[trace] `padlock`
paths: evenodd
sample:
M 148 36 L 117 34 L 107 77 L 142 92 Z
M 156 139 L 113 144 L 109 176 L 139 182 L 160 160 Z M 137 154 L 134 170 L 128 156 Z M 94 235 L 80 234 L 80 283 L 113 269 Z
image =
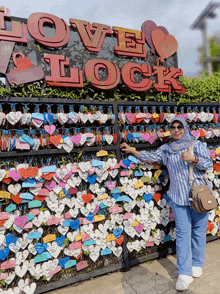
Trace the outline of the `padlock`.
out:
M 7 79 L 10 84 L 16 83 L 17 84 L 21 84 L 28 83 L 40 80 L 44 77 L 44 73 L 41 67 L 37 66 L 31 64 L 31 60 L 29 58 L 25 58 L 25 56 L 21 53 L 15 53 L 13 56 L 13 61 L 16 67 L 17 68 L 13 69 L 10 73 L 6 74 Z M 18 56 L 22 56 L 18 58 L 17 59 Z

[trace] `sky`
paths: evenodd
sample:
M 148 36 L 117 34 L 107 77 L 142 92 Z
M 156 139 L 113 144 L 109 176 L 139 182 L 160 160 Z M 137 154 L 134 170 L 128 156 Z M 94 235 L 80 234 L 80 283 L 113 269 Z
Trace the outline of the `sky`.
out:
M 152 20 L 159 26 L 164 26 L 177 40 L 179 45 L 178 52 L 178 67 L 183 70 L 184 75 L 191 76 L 197 76 L 202 69 L 198 62 L 199 57 L 198 48 L 202 43 L 202 35 L 200 30 L 191 30 L 190 26 L 204 9 L 210 2 L 210 0 L 120 0 L 95 0 L 91 1 L 85 0 L 43 0 L 31 1 L 24 0 L 20 1 L 16 0 L 1 0 L 1 6 L 9 8 L 12 16 L 24 18 L 28 18 L 32 13 L 43 12 L 52 14 L 65 20 L 69 25 L 69 19 L 73 18 L 99 23 L 106 24 L 112 27 L 117 26 L 132 29 L 141 30 L 141 24 L 147 20 Z M 220 6 L 216 11 L 216 19 L 208 19 L 208 32 L 209 38 L 220 30 Z M 211 2 L 220 2 L 217 0 Z

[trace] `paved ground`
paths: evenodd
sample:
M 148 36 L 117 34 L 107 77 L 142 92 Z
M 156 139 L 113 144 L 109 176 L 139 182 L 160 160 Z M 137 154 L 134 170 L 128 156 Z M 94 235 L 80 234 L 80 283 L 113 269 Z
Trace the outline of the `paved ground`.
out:
M 70 294 L 74 293 L 79 294 L 131 294 L 139 293 L 152 294 L 172 294 L 176 293 L 193 294 L 215 294 L 220 293 L 220 239 L 206 244 L 205 264 L 202 277 L 195 279 L 190 285 L 187 291 L 181 292 L 175 290 L 175 285 L 177 277 L 176 268 L 176 255 L 170 255 L 166 258 L 156 260 L 151 264 L 144 263 L 137 266 L 132 267 L 129 272 L 119 272 L 113 273 L 70 286 L 56 290 L 51 292 L 47 292 L 47 294 Z

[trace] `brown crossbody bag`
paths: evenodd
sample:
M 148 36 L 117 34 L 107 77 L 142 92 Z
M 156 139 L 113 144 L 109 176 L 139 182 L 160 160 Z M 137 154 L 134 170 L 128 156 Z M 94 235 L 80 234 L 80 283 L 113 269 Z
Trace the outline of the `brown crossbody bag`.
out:
M 217 201 L 214 196 L 212 192 L 208 186 L 208 183 L 206 178 L 198 178 L 198 177 L 193 180 L 193 163 L 189 163 L 189 183 L 192 184 L 190 192 L 190 199 L 192 202 L 192 208 L 198 213 L 205 213 L 210 211 L 216 208 L 217 204 Z M 206 185 L 202 185 L 194 186 L 196 179 L 204 180 L 205 184 Z M 194 150 L 195 140 L 194 140 L 191 147 L 191 152 L 194 156 Z

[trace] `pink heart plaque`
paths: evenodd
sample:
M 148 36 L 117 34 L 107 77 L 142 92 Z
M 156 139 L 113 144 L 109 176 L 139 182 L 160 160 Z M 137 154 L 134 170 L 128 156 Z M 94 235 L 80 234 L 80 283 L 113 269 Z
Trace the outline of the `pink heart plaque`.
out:
M 78 242 L 74 242 L 69 245 L 69 250 L 75 250 L 81 248 L 82 248 L 82 242 L 80 241 Z
M 52 191 L 55 186 L 56 186 L 56 182 L 53 180 L 49 181 L 48 180 L 45 184 L 45 187 L 50 191 Z
M 45 131 L 51 135 L 53 134 L 56 129 L 56 126 L 54 125 L 45 125 L 44 127 Z
M 114 188 L 116 187 L 116 182 L 107 182 L 106 184 L 107 188 L 111 191 L 115 189 Z
M 72 142 L 76 145 L 78 145 L 81 140 L 81 134 L 77 134 L 76 136 L 72 136 L 71 138 Z
M 135 228 L 136 230 L 139 234 L 143 231 L 144 225 L 145 224 L 139 224 L 138 226 L 137 224 Z
M 194 130 L 190 132 L 192 133 L 192 134 L 195 138 L 199 138 L 200 134 L 199 130 Z
M 148 141 L 150 137 L 149 133 L 144 133 L 140 135 L 142 136 L 141 137 L 146 141 Z
M 134 118 L 134 114 L 132 113 L 126 113 L 126 117 L 130 123 L 131 122 L 132 122 Z
M 149 141 L 150 144 L 153 144 L 156 139 L 156 137 L 154 136 L 150 136 Z
M 27 221 L 27 217 L 28 216 L 24 215 L 20 217 L 18 216 L 19 217 L 15 217 L 14 222 L 15 224 L 21 228 L 23 228 Z
M 85 233 L 82 237 L 82 242 L 84 242 L 90 239 L 91 239 L 90 235 L 89 235 Z
M 19 172 L 20 171 L 12 170 L 10 172 L 10 177 L 15 181 L 17 181 L 21 179 L 21 176 Z

